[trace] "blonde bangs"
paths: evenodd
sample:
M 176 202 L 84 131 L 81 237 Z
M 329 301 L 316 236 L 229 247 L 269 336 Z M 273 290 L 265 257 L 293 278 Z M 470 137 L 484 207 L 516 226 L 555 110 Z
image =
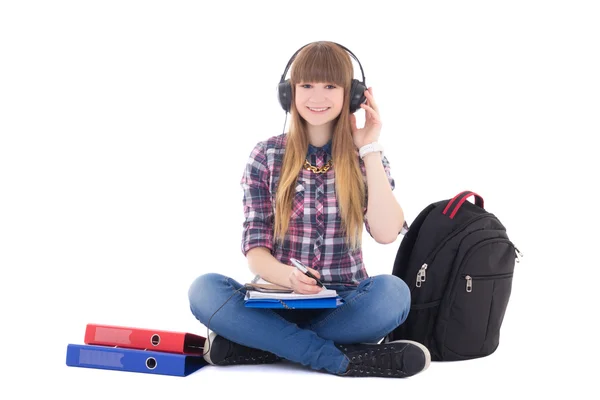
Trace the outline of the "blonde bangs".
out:
M 342 48 L 317 42 L 302 49 L 298 54 L 294 61 L 290 77 L 290 82 L 293 88 L 296 84 L 309 82 L 324 83 L 332 83 L 344 88 L 349 87 L 353 77 L 347 73 L 352 70 L 352 66 L 348 56 Z

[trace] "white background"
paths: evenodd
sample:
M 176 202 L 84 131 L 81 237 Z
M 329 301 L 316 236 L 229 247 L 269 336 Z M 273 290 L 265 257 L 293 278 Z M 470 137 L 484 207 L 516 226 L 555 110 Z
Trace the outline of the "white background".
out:
M 9 398 L 55 393 L 62 398 L 169 398 L 177 396 L 246 396 L 260 384 L 260 397 L 371 396 L 379 393 L 394 397 L 503 398 L 517 394 L 543 396 L 554 394 L 597 399 L 597 331 L 590 328 L 597 318 L 598 163 L 597 146 L 590 143 L 600 132 L 600 34 L 598 5 L 592 1 L 415 2 L 351 1 L 254 2 L 106 1 L 5 1 L 0 6 L 0 241 L 3 382 L 0 391 L 15 391 Z M 291 366 L 205 368 L 185 378 L 66 367 L 66 344 L 81 343 L 87 322 L 192 332 L 205 335 L 207 330 L 189 313 L 187 289 L 197 275 L 215 271 L 242 281 L 252 278 L 240 249 L 243 215 L 240 179 L 247 159 L 255 143 L 283 132 L 285 116 L 277 101 L 276 88 L 287 61 L 300 46 L 315 40 L 331 40 L 347 46 L 361 61 L 384 122 L 381 137 L 396 183 L 395 193 L 410 223 L 430 202 L 450 198 L 462 190 L 474 190 L 484 198 L 486 208 L 498 216 L 525 257 L 518 265 L 498 351 L 488 358 L 460 363 L 433 364 L 426 372 L 408 380 L 346 379 Z M 365 233 L 364 260 L 371 275 L 390 273 L 401 239 L 390 245 L 379 245 Z M 359 125 L 364 123 L 364 111 L 357 112 Z

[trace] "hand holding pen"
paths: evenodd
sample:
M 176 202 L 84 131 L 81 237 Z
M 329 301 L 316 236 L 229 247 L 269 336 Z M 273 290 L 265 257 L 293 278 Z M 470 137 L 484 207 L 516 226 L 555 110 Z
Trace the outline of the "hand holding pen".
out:
M 295 268 L 291 273 L 289 277 L 290 283 L 295 293 L 302 294 L 314 294 L 318 293 L 326 287 L 319 281 L 321 277 L 319 272 L 311 268 L 307 267 L 297 260 L 292 258 L 290 260 Z

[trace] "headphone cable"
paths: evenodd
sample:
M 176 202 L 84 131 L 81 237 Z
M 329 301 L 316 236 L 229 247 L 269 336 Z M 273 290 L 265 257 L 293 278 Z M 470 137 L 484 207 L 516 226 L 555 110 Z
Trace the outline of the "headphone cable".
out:
M 288 114 L 289 113 L 285 112 L 285 118 L 283 128 L 282 134 L 286 133 L 285 132 L 285 128 L 287 120 L 287 116 Z

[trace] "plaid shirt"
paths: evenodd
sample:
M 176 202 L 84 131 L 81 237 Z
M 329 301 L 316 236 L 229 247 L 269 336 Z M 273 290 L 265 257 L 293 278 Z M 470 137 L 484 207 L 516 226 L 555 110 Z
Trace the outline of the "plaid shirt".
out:
M 279 262 L 290 265 L 289 258 L 296 258 L 306 265 L 320 272 L 323 283 L 355 285 L 369 276 L 363 262 L 362 249 L 350 252 L 346 244 L 341 227 L 341 216 L 338 209 L 334 183 L 334 173 L 335 163 L 325 174 L 317 174 L 303 168 L 298 176 L 288 232 L 282 245 L 275 244 L 273 231 L 275 196 L 288 134 L 282 134 L 258 143 L 251 152 L 242 177 L 244 220 L 241 248 L 244 257 L 250 249 L 261 246 L 269 249 L 271 253 Z M 307 158 L 311 165 L 321 167 L 331 158 L 331 142 L 318 149 L 309 144 Z M 396 184 L 390 173 L 390 164 L 384 155 L 382 161 L 393 191 Z M 356 149 L 365 184 L 366 184 L 366 168 Z M 366 215 L 367 207 L 364 211 L 365 229 L 372 237 Z M 405 234 L 408 227 L 406 223 L 399 234 Z

